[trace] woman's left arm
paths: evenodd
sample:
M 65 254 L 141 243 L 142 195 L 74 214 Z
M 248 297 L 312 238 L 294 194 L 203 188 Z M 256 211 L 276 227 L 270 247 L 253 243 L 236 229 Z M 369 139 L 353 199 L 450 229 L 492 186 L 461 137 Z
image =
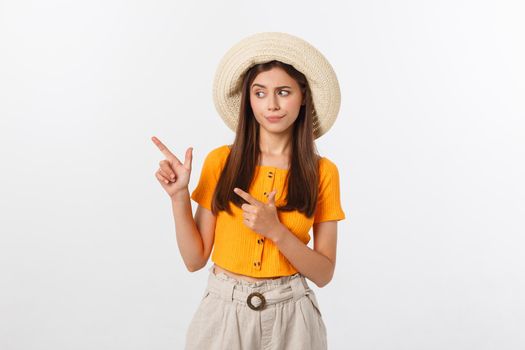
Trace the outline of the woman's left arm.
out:
M 318 216 L 318 221 L 313 224 L 314 240 L 314 249 L 310 248 L 300 240 L 283 224 L 279 220 L 275 203 L 276 190 L 272 191 L 268 197 L 268 203 L 262 203 L 246 192 L 236 187 L 233 191 L 249 203 L 242 204 L 243 214 L 243 221 L 245 225 L 254 231 L 272 240 L 277 246 L 280 251 L 298 271 L 312 281 L 319 287 L 323 287 L 331 281 L 335 269 L 337 234 L 337 220 L 329 220 L 319 221 L 322 216 Z
M 306 245 L 300 240 L 284 225 L 280 224 L 279 229 L 275 231 L 271 238 L 281 252 L 299 272 L 315 283 L 320 288 L 328 284 L 332 280 L 336 262 L 337 234 L 337 221 L 325 221 L 313 224 L 314 242 L 314 250 Z

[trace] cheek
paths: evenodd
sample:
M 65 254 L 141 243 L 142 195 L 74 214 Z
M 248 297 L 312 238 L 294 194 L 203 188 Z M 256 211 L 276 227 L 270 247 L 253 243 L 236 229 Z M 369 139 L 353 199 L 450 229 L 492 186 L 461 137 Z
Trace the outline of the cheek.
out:
M 262 117 L 260 116 L 264 113 L 262 112 L 261 111 L 262 106 L 261 108 L 260 102 L 253 100 L 251 100 L 251 106 L 255 119 L 259 124 L 262 122 Z
M 297 98 L 295 99 L 291 99 L 287 101 L 286 102 L 286 109 L 290 111 L 294 111 L 298 112 L 300 110 L 301 104 L 301 99 Z
M 261 102 L 256 99 L 255 100 L 252 96 L 250 99 L 250 104 L 253 111 L 256 116 L 259 114 L 260 114 L 261 106 Z

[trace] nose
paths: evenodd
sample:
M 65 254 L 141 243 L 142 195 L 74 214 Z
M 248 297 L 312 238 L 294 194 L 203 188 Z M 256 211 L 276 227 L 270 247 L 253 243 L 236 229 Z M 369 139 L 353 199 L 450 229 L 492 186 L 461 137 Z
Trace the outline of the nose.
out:
M 271 95 L 268 100 L 268 110 L 278 110 L 279 108 L 277 98 L 275 95 Z

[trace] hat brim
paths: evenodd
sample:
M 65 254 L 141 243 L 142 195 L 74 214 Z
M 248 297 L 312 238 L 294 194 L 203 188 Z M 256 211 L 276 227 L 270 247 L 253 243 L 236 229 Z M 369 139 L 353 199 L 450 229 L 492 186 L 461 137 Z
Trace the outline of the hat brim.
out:
M 242 79 L 249 68 L 257 64 L 275 60 L 291 65 L 306 76 L 311 91 L 315 110 L 314 119 L 314 138 L 318 138 L 327 132 L 335 122 L 340 108 L 341 94 L 337 77 L 330 63 L 320 51 L 304 40 L 290 34 L 279 32 L 265 32 L 255 34 L 243 39 L 228 50 L 221 60 L 216 71 L 213 84 L 213 98 L 216 110 L 229 128 L 235 132 L 237 128 L 241 102 Z

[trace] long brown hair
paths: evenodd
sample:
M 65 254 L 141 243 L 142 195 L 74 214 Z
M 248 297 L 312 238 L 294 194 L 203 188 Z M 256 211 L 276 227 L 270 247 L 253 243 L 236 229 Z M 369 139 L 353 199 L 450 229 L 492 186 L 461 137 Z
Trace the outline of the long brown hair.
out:
M 240 208 L 246 201 L 232 191 L 236 187 L 248 192 L 260 157 L 259 138 L 259 125 L 255 118 L 250 102 L 250 87 L 258 74 L 276 67 L 284 69 L 291 77 L 295 79 L 301 88 L 305 102 L 301 107 L 298 116 L 293 125 L 291 160 L 285 183 L 287 183 L 288 189 L 285 206 L 277 207 L 278 211 L 290 211 L 297 210 L 309 218 L 314 214 L 318 195 L 318 165 L 319 157 L 314 141 L 313 122 L 317 120 L 309 86 L 306 77 L 291 65 L 276 60 L 255 65 L 246 72 L 243 79 L 239 121 L 237 127 L 235 139 L 215 190 L 212 202 L 212 211 L 216 216 L 219 210 L 225 210 L 231 215 L 230 201 Z

